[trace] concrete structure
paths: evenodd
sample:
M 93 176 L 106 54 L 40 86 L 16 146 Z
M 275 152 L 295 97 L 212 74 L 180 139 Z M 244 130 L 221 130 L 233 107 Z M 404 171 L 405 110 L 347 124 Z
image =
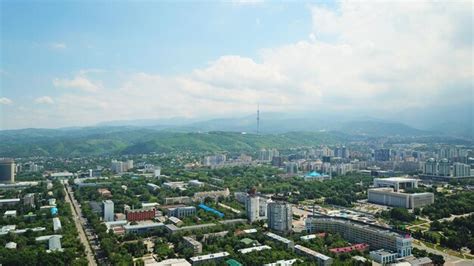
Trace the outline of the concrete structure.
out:
M 240 249 L 237 251 L 241 253 L 244 254 L 256 251 L 269 250 L 271 249 L 271 247 L 266 245 L 260 245 L 262 246 L 257 246 L 241 249 Z
M 185 246 L 189 247 L 189 248 L 193 249 L 195 255 L 196 254 L 202 253 L 202 244 L 198 241 L 191 237 L 185 236 L 183 238 Z
M 286 246 L 286 248 L 293 250 L 294 246 L 294 242 L 293 241 L 270 232 L 269 232 L 265 234 L 265 235 L 273 240 L 277 241 L 281 243 Z
M 62 228 L 61 222 L 59 218 L 58 217 L 54 217 L 53 220 L 53 231 L 56 232 L 60 231 Z
M 35 205 L 35 194 L 33 193 L 30 193 L 26 194 L 23 198 L 23 204 L 26 206 L 34 207 Z
M 373 183 L 375 187 L 389 187 L 393 188 L 394 191 L 397 192 L 401 189 L 405 189 L 416 188 L 418 187 L 418 180 L 416 179 L 410 178 L 396 177 L 392 177 L 390 178 L 374 178 L 374 179 Z
M 5 210 L 3 217 L 6 218 L 16 217 L 17 215 L 17 211 L 15 210 L 7 210 L 6 212 Z
M 449 176 L 451 175 L 450 166 L 449 160 L 445 158 L 444 158 L 440 160 L 438 164 L 438 175 L 441 176 Z
M 210 254 L 193 257 L 190 258 L 190 260 L 193 266 L 197 265 L 206 264 L 210 262 L 211 261 L 217 262 L 222 260 L 230 255 L 228 252 L 220 252 L 218 253 Z
M 280 201 L 276 201 L 268 203 L 267 212 L 267 219 L 268 227 L 273 230 L 284 233 L 290 232 L 292 229 L 292 205 L 286 202 Z
M 190 197 L 186 196 L 183 196 L 179 197 L 169 197 L 165 198 L 165 203 L 166 205 L 171 204 L 190 204 L 192 201 Z
M 273 263 L 265 264 L 263 265 L 266 266 L 290 266 L 297 262 L 299 260 L 297 259 L 292 259 L 288 260 L 279 260 Z
M 2 159 L 4 160 L 0 160 L 0 183 L 14 183 L 15 181 L 15 164 L 14 160 L 8 159 Z
M 168 208 L 168 213 L 167 211 L 168 216 L 173 216 L 179 218 L 187 217 L 188 216 L 194 216 L 196 213 L 196 207 L 192 206 L 178 206 L 176 207 Z
M 339 233 L 343 238 L 352 243 L 365 243 L 369 245 L 371 249 L 383 249 L 398 253 L 398 257 L 404 257 L 412 255 L 412 242 L 413 240 L 410 235 L 404 235 L 379 227 L 358 222 L 342 218 L 313 217 L 306 220 L 306 230 L 309 232 L 320 231 L 332 233 Z
M 389 149 L 379 149 L 374 151 L 374 160 L 377 161 L 390 161 L 391 150 Z
M 16 249 L 17 247 L 17 243 L 13 242 L 9 242 L 5 244 L 5 248 L 10 249 Z
M 168 260 L 163 260 L 163 261 L 146 264 L 144 265 L 149 266 L 191 266 L 191 264 L 185 259 L 166 259 Z
M 406 208 L 411 209 L 418 208 L 429 205 L 434 203 L 434 194 L 429 192 L 421 193 L 412 193 L 414 194 L 402 193 L 393 191 L 393 188 L 378 188 L 374 189 L 368 189 L 368 201 L 372 203 L 389 206 Z
M 127 210 L 126 213 L 126 219 L 129 221 L 137 221 L 150 220 L 154 219 L 156 215 L 156 211 L 154 208 L 150 209 L 146 208 L 148 209 L 139 209 Z
M 260 206 L 260 197 L 259 197 L 255 195 L 249 195 L 246 199 L 246 205 L 245 203 L 247 217 L 249 222 L 251 223 L 256 221 L 259 220 L 260 214 L 259 208 Z
M 371 251 L 370 253 L 370 257 L 375 261 L 384 265 L 388 264 L 395 261 L 397 258 L 397 253 L 391 252 L 382 249 L 380 250 Z
M 126 233 L 144 233 L 157 228 L 163 227 L 165 225 L 162 223 L 146 223 L 148 224 L 129 225 L 124 225 L 123 228 L 124 228 Z
M 423 173 L 427 175 L 429 175 L 436 176 L 438 172 L 438 165 L 437 161 L 433 158 L 429 158 L 425 163 L 423 169 Z
M 147 183 L 147 187 L 152 190 L 154 191 L 159 189 L 161 188 L 157 185 L 152 183 Z
M 102 204 L 103 220 L 106 222 L 114 221 L 114 202 L 111 200 L 106 200 L 102 202 Z
M 48 252 L 55 251 L 62 251 L 61 243 L 60 239 L 63 237 L 60 235 L 48 235 L 44 236 L 41 236 L 36 238 L 35 241 L 37 242 L 41 242 L 48 241 Z
M 230 196 L 230 192 L 228 188 L 225 189 L 220 191 L 214 191 L 196 192 L 194 195 L 194 200 L 202 202 L 203 201 L 207 198 L 211 198 L 215 200 L 216 200 L 221 197 L 224 198 L 226 198 Z
M 469 165 L 468 164 L 458 163 L 454 163 L 453 166 L 453 176 L 456 177 L 467 177 L 471 176 L 471 169 Z
M 299 245 L 295 245 L 294 249 L 297 254 L 300 254 L 316 260 L 317 264 L 320 266 L 328 266 L 332 264 L 333 263 L 333 259 L 332 258 L 320 253 L 306 247 Z
M 18 198 L 15 198 L 11 199 L 0 199 L 0 207 L 7 206 L 13 206 L 20 203 L 20 199 Z

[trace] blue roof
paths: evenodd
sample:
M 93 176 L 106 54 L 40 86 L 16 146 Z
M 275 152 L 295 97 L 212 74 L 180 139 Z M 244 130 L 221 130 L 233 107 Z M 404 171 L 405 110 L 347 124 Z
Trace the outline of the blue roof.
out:
M 208 206 L 203 204 L 199 204 L 198 206 L 206 211 L 212 212 L 213 213 L 217 215 L 222 218 L 223 216 L 224 218 L 224 214 L 223 213 L 216 210 Z
M 308 172 L 310 173 L 306 174 L 306 176 L 313 177 L 318 177 L 322 176 L 321 174 L 315 171 L 311 171 L 313 172 Z
M 55 207 L 54 207 L 50 209 L 52 215 L 54 215 L 58 213 L 58 209 Z

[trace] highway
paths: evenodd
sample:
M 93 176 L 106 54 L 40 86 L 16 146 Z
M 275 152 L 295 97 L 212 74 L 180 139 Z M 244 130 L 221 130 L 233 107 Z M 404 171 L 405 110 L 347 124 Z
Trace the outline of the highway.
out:
M 91 246 L 86 236 L 86 234 L 83 226 L 81 223 L 82 219 L 82 215 L 80 215 L 80 209 L 78 205 L 77 207 L 77 201 L 75 201 L 73 194 L 70 190 L 70 187 L 66 184 L 64 184 L 64 190 L 66 194 L 66 202 L 70 203 L 72 213 L 73 217 L 80 240 L 85 248 L 85 251 L 88 262 L 89 265 L 96 266 L 97 264 L 94 257 Z

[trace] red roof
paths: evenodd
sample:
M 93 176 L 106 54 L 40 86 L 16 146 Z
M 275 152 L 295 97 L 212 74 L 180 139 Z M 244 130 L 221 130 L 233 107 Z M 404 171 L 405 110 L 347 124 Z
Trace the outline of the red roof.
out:
M 347 247 L 333 248 L 328 251 L 335 253 L 345 253 L 350 252 L 354 250 L 359 250 L 357 251 L 364 250 L 369 247 L 369 245 L 365 243 L 359 243 L 361 244 L 357 244 L 350 246 Z

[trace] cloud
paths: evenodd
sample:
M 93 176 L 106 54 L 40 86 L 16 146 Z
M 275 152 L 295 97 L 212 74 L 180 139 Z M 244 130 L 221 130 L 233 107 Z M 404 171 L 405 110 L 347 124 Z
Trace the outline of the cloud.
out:
M 41 96 L 43 97 L 39 97 L 34 100 L 35 103 L 42 104 L 54 104 L 54 100 L 49 96 Z
M 96 92 L 101 88 L 101 84 L 99 83 L 95 83 L 90 80 L 83 75 L 78 75 L 71 79 L 61 79 L 57 78 L 53 79 L 53 84 L 55 87 L 66 88 L 72 88 L 81 90 L 87 92 Z
M 400 111 L 419 110 L 473 103 L 472 81 L 473 77 L 471 45 L 464 35 L 472 30 L 470 23 L 470 2 L 443 3 L 435 2 L 376 2 L 370 5 L 359 2 L 341 1 L 336 10 L 316 5 L 310 7 L 313 28 L 306 39 L 275 47 L 270 47 L 260 50 L 257 57 L 251 58 L 238 55 L 225 55 L 217 58 L 203 67 L 177 75 L 164 75 L 153 73 L 143 73 L 82 70 L 71 78 L 53 79 L 53 86 L 64 88 L 74 88 L 86 93 L 74 93 L 70 90 L 62 90 L 49 114 L 59 125 L 86 125 L 108 120 L 145 118 L 196 117 L 225 116 L 253 113 L 258 102 L 265 112 L 290 112 L 295 111 L 318 115 L 319 110 L 352 113 L 379 117 L 392 115 Z
M 67 45 L 65 43 L 61 42 L 52 42 L 54 43 L 50 43 L 49 46 L 51 49 L 58 50 L 63 50 L 67 48 Z
M 5 97 L 1 97 L 0 100 L 0 105 L 9 105 L 13 103 L 14 102 L 10 99 Z

